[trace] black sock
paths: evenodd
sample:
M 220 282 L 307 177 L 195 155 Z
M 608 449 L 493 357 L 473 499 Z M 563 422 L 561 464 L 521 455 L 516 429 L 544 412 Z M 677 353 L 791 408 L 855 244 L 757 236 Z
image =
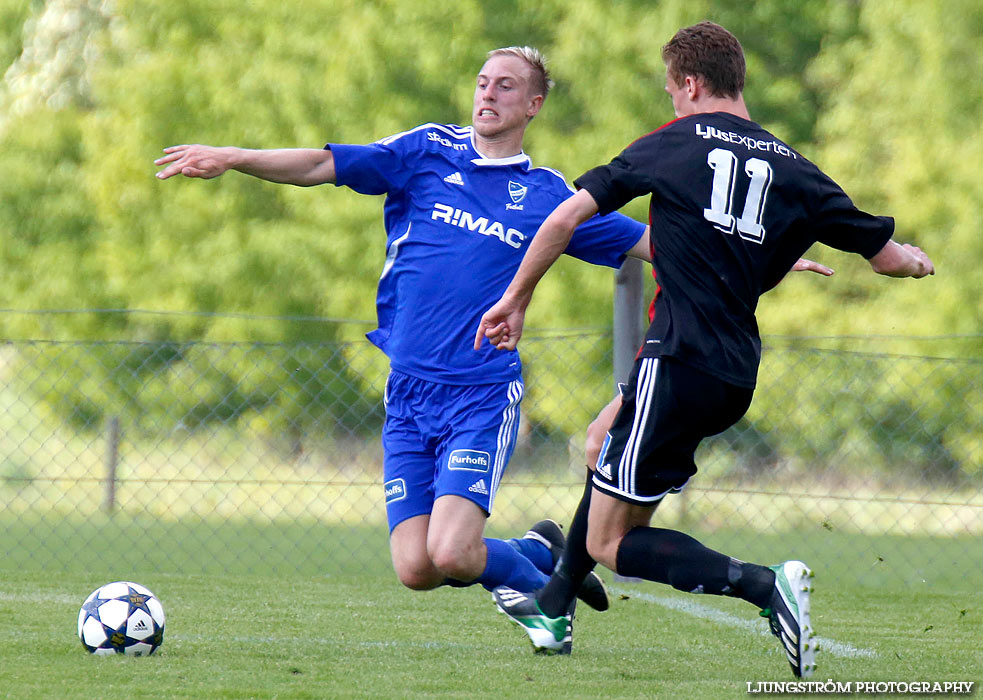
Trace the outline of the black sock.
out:
M 564 554 L 558 562 L 548 583 L 537 595 L 540 608 L 545 615 L 553 618 L 566 614 L 568 607 L 575 597 L 584 578 L 596 565 L 596 561 L 588 554 L 586 545 L 588 518 L 592 489 L 592 472 L 588 471 L 584 493 L 569 527 Z
M 672 586 L 685 592 L 735 596 L 747 600 L 762 609 L 768 605 L 774 583 L 774 573 L 766 567 L 745 563 L 709 549 L 690 536 L 676 531 L 646 527 L 637 527 L 629 531 L 622 540 L 617 553 L 617 569 L 619 574 L 638 577 Z
M 775 572 L 768 567 L 744 562 L 738 562 L 740 573 L 734 585 L 735 591 L 732 595 L 742 598 L 762 609 L 768 607 L 774 590 L 775 580 Z

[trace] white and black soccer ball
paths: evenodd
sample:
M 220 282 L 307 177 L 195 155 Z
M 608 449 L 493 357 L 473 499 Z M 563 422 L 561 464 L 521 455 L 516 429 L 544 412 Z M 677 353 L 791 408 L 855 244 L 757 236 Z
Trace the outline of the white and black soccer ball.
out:
M 78 621 L 78 635 L 86 650 L 97 655 L 120 654 L 139 656 L 153 654 L 162 643 L 165 623 L 164 609 L 158 599 L 147 587 L 131 582 L 120 581 L 107 584 L 98 588 L 87 597 L 79 612 Z

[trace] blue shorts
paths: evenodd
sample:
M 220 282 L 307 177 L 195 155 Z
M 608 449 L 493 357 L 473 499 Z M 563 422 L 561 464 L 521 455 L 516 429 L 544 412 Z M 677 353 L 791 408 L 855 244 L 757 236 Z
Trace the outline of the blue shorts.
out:
M 451 385 L 424 380 L 392 370 L 387 381 L 385 397 L 386 417 L 382 438 L 384 453 L 384 488 L 389 530 L 410 517 L 431 513 L 435 499 L 447 495 L 456 495 L 473 501 L 488 514 L 505 468 L 514 448 L 519 424 L 519 407 L 523 394 L 522 381 L 472 386 Z

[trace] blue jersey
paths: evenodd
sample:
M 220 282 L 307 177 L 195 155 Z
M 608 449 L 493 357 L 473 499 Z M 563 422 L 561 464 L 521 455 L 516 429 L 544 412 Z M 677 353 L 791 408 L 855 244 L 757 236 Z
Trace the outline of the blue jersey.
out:
M 335 161 L 336 183 L 364 194 L 386 194 L 384 214 L 388 253 L 380 277 L 377 296 L 378 328 L 367 337 L 388 355 L 392 368 L 411 376 L 451 384 L 483 384 L 513 381 L 522 375 L 516 351 L 498 351 L 486 343 L 479 352 L 472 348 L 481 315 L 499 299 L 514 275 L 535 232 L 552 210 L 574 192 L 556 170 L 534 167 L 526 154 L 497 159 L 486 158 L 474 148 L 471 128 L 430 123 L 367 145 L 328 144 Z M 578 228 L 565 253 L 595 264 L 619 268 L 627 252 L 645 232 L 643 224 L 618 214 L 594 217 Z

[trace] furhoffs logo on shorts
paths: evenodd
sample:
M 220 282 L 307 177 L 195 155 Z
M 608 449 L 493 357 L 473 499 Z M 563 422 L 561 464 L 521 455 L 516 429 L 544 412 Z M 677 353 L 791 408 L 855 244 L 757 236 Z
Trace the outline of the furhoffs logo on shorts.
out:
M 385 482 L 384 486 L 385 494 L 385 500 L 386 504 L 400 500 L 406 497 L 405 481 L 401 478 L 398 478 Z
M 480 472 L 488 472 L 491 463 L 490 456 L 488 452 L 464 449 L 451 452 L 448 459 L 448 468 L 452 470 L 462 470 Z

